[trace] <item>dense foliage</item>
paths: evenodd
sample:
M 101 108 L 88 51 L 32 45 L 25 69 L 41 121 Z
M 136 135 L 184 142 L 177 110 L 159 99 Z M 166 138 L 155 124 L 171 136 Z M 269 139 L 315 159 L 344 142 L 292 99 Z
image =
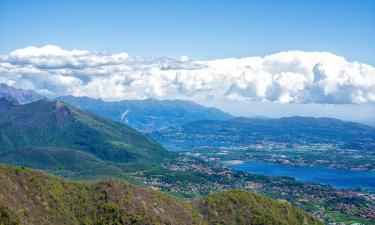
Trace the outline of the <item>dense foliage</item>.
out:
M 190 202 L 183 201 L 169 195 L 146 189 L 137 188 L 124 181 L 111 180 L 87 183 L 79 183 L 63 180 L 40 172 L 19 167 L 19 168 L 0 166 L 0 225 L 7 225 L 42 225 L 46 224 L 61 225 L 65 224 L 70 225 L 94 225 L 105 224 L 109 225 L 122 224 L 174 224 L 178 225 L 189 224 L 268 224 L 292 225 L 297 224 L 321 224 L 305 213 L 285 203 L 281 203 L 265 197 L 239 190 L 235 190 L 218 193 Z
M 53 154 L 55 158 L 58 153 L 67 153 L 60 148 L 80 151 L 75 154 L 82 154 L 84 152 L 91 155 L 86 157 L 93 157 L 111 162 L 126 163 L 133 162 L 150 163 L 159 163 L 170 157 L 168 151 L 152 139 L 125 125 L 100 118 L 91 114 L 59 101 L 52 101 L 42 100 L 23 105 L 18 105 L 3 99 L 0 103 L 0 154 L 9 154 L 9 151 L 20 151 L 27 150 L 44 147 L 50 147 L 41 151 L 43 155 Z M 59 148 L 51 152 L 51 148 Z M 31 158 L 34 154 L 29 154 Z

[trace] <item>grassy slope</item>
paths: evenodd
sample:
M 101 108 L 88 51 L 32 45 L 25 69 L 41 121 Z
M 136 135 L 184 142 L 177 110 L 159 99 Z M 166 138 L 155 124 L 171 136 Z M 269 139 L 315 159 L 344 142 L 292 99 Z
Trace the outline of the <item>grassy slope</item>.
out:
M 6 151 L 28 147 L 62 147 L 66 149 L 82 151 L 93 155 L 102 160 L 123 163 L 132 162 L 155 163 L 159 163 L 170 156 L 168 152 L 159 144 L 150 138 L 127 126 L 101 118 L 63 103 L 44 100 L 40 100 L 26 105 L 14 105 L 4 102 L 0 102 L 0 151 Z
M 57 147 L 27 147 L 23 148 L 4 152 L 0 152 L 0 163 L 23 166 L 40 169 L 46 171 L 71 179 L 101 179 L 109 177 L 125 178 L 123 171 L 114 164 L 102 160 L 90 154 L 80 151 Z
M 281 224 L 287 225 L 300 224 L 319 224 L 306 214 L 290 205 L 239 190 L 235 190 L 217 193 L 189 203 L 159 192 L 137 188 L 124 181 L 112 180 L 88 183 L 80 183 L 67 181 L 33 170 L 4 166 L 0 166 L 0 225 L 7 225 L 25 224 L 30 225 L 36 224 L 40 225 L 49 224 L 58 225 L 67 224 L 71 225 L 78 224 L 203 224 Z

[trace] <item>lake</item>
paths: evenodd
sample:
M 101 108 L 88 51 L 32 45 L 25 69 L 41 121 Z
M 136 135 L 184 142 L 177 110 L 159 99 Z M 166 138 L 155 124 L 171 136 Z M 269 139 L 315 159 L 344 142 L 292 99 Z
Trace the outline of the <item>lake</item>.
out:
M 245 163 L 234 165 L 229 165 L 226 167 L 238 170 L 255 174 L 259 174 L 276 177 L 281 176 L 286 176 L 295 178 L 296 180 L 308 182 L 315 182 L 330 185 L 337 188 L 355 188 L 359 187 L 365 190 L 375 192 L 375 172 L 359 171 L 348 170 L 344 169 L 340 169 L 317 167 L 298 167 L 285 165 L 281 164 L 262 162 L 243 162 Z

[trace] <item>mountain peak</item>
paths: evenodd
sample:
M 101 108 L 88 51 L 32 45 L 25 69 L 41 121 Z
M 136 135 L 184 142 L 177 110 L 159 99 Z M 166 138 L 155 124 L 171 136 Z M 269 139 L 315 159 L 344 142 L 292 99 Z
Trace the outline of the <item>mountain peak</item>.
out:
M 65 121 L 67 119 L 72 118 L 72 114 L 73 115 L 72 111 L 64 102 L 60 101 L 56 101 L 55 104 L 56 112 L 56 116 L 59 121 Z
M 58 101 L 60 100 L 56 101 L 55 100 L 55 104 L 56 110 L 66 110 L 70 108 L 62 101 Z
M 23 104 L 24 104 L 36 101 L 45 98 L 41 95 L 32 90 L 26 90 L 15 88 L 9 85 L 4 83 L 0 83 L 0 97 L 11 97 L 17 100 L 18 103 Z
M 159 163 L 163 160 L 169 157 L 168 151 L 152 139 L 127 126 L 104 119 L 98 117 L 60 101 L 39 100 L 28 104 L 20 105 L 17 107 L 0 107 L 0 117 L 7 118 L 6 123 L 0 123 L 0 131 L 3 135 L 0 141 L 0 151 L 4 149 L 12 149 L 26 147 L 61 147 L 84 152 L 91 154 L 103 160 L 123 163 L 130 162 L 136 162 Z

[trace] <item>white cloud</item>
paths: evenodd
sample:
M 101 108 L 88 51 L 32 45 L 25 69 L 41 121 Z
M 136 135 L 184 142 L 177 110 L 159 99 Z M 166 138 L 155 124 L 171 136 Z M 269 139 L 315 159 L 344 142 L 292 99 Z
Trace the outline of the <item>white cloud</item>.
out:
M 205 61 L 192 61 L 186 55 L 177 60 L 166 58 L 147 58 L 130 56 L 125 53 L 113 54 L 92 52 L 84 50 L 65 50 L 57 46 L 47 45 L 39 48 L 33 46 L 16 50 L 0 57 L 0 82 L 4 82 L 17 87 L 33 89 L 48 96 L 69 95 L 82 95 L 109 100 L 155 98 L 163 99 L 170 98 L 193 99 L 229 99 L 259 101 L 303 103 L 375 103 L 375 67 L 357 62 L 349 62 L 345 58 L 326 52 L 314 52 L 288 51 L 261 57 L 233 58 Z
M 185 55 L 181 55 L 180 58 L 181 63 L 182 62 L 186 62 L 190 60 L 189 57 Z

